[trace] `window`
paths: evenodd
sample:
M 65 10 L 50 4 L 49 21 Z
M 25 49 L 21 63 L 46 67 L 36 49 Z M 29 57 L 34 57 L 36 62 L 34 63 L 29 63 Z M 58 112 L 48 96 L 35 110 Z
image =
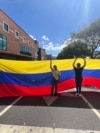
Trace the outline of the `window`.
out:
M 0 50 L 2 50 L 6 51 L 7 49 L 7 41 L 6 36 L 5 36 L 1 34 L 0 35 Z
M 29 47 L 31 43 L 30 44 L 30 39 L 28 42 Z
M 15 36 L 18 40 L 19 38 L 19 32 L 15 31 Z
M 8 32 L 9 31 L 9 27 L 8 24 L 4 23 L 3 27 L 4 31 Z
M 24 36 L 23 38 L 23 42 L 26 42 L 26 38 Z
M 32 48 L 34 48 L 34 44 L 32 44 Z
M 32 50 L 29 48 L 25 46 L 24 47 L 21 43 L 20 48 L 20 53 L 26 55 L 30 55 L 31 57 L 32 53 Z

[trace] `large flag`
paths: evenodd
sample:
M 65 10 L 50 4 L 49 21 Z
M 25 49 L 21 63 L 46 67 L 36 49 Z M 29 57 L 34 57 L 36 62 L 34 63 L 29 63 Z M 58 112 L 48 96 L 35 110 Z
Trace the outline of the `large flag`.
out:
M 27 96 L 38 95 L 36 96 L 43 95 L 50 95 L 51 91 L 51 77 L 50 62 L 49 60 L 39 61 L 21 61 L 9 60 L 5 60 L 1 59 L 0 62 L 0 95 L 1 97 L 10 96 Z M 57 65 L 58 69 L 61 73 L 60 81 L 58 85 L 58 92 L 59 92 L 70 89 L 75 87 L 75 74 L 73 68 L 73 63 L 74 59 L 66 59 L 64 60 L 54 60 L 52 61 L 52 65 Z M 100 60 L 98 59 L 86 59 L 86 66 L 84 70 L 83 71 L 83 81 L 82 86 L 92 86 L 98 89 L 100 89 Z M 81 63 L 81 66 L 83 64 L 83 60 L 81 59 L 76 60 Z

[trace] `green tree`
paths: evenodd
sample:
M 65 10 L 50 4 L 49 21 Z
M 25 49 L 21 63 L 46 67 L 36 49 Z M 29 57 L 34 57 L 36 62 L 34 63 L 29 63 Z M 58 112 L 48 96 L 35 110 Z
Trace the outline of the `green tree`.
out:
M 81 31 L 77 33 L 72 33 L 72 39 L 74 40 L 76 38 L 83 41 L 83 39 L 86 44 L 87 44 L 88 48 L 89 50 L 90 48 L 90 57 L 92 58 L 96 58 L 99 54 L 100 56 L 100 51 L 98 49 L 100 46 L 100 19 L 97 20 L 93 22 L 88 26 L 86 27 Z
M 90 56 L 90 51 L 87 47 L 87 45 L 79 41 L 78 41 L 76 42 L 75 42 L 71 44 L 70 44 L 66 47 L 58 54 L 57 59 L 67 59 L 68 58 L 69 59 L 74 57 L 74 56 L 78 57 L 82 56 L 86 57 L 84 56 Z

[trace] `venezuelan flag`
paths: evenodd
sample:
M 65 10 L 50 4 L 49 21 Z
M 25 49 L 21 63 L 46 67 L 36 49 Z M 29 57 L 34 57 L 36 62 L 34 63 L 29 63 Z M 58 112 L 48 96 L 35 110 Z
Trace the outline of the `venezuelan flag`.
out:
M 51 91 L 51 77 L 50 62 L 49 60 L 43 61 L 21 61 L 9 60 L 5 60 L 1 59 L 0 62 L 0 96 L 20 96 L 45 95 L 50 95 Z M 52 65 L 57 65 L 58 69 L 61 73 L 60 81 L 58 87 L 58 92 L 62 92 L 61 91 L 70 89 L 75 87 L 75 82 L 74 77 L 75 79 L 75 74 L 73 68 L 73 63 L 74 59 L 66 59 L 64 60 L 54 60 L 52 61 Z M 86 66 L 84 70 L 83 71 L 83 81 L 82 85 L 85 86 L 92 86 L 97 88 L 100 89 L 100 60 L 98 59 L 86 59 Z M 79 61 L 82 65 L 83 64 L 83 60 L 82 59 L 78 59 L 78 63 Z

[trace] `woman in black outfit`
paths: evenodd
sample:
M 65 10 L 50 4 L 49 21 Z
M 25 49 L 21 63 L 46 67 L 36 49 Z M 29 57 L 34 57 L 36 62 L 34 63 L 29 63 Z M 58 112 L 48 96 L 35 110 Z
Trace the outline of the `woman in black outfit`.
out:
M 82 72 L 85 66 L 86 66 L 86 62 L 85 58 L 83 58 L 84 62 L 84 65 L 82 67 L 80 63 L 77 63 L 75 67 L 75 63 L 78 58 L 75 58 L 74 62 L 73 63 L 73 67 L 75 72 L 75 76 L 76 90 L 76 95 L 79 95 L 81 92 L 81 87 L 83 79 L 82 74 Z

